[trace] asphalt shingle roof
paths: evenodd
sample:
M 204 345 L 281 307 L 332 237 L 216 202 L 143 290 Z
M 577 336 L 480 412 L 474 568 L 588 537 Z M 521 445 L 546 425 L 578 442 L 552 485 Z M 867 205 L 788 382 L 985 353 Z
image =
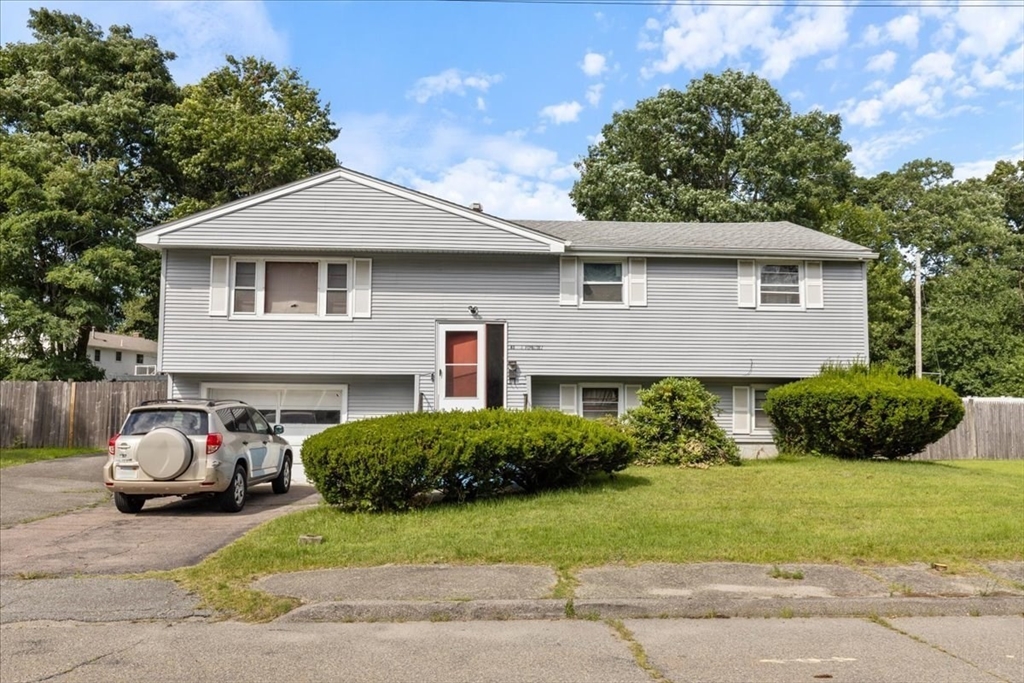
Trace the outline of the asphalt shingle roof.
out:
M 833 253 L 837 256 L 854 257 L 869 257 L 873 255 L 869 249 L 842 239 L 788 222 L 740 223 L 667 223 L 653 222 L 516 220 L 510 222 L 571 242 L 571 250 L 627 250 L 636 252 L 645 250 L 683 253 L 732 252 L 773 254 L 793 252 Z

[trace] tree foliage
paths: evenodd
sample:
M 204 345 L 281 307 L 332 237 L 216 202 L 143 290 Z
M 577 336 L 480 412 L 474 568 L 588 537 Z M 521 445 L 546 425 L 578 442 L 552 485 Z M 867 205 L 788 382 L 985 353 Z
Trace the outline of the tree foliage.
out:
M 179 94 L 166 66 L 173 55 L 160 49 L 153 38 L 136 38 L 128 27 L 112 26 L 108 36 L 82 17 L 34 9 L 29 23 L 37 42 L 9 44 L 0 50 L 0 338 L 3 342 L 5 371 L 11 378 L 34 379 L 89 377 L 96 374 L 84 356 L 90 330 L 112 328 L 118 321 L 120 300 L 142 285 L 141 259 L 134 240 L 137 229 L 153 224 L 165 203 L 170 160 L 161 152 L 155 135 L 157 119 L 172 108 Z
M 76 15 L 42 9 L 32 10 L 29 25 L 36 41 L 0 47 L 0 350 L 0 377 L 27 379 L 90 379 L 100 374 L 85 355 L 90 330 L 138 331 L 150 338 L 156 337 L 159 288 L 159 256 L 135 245 L 136 232 L 168 219 L 302 178 L 338 165 L 328 146 L 339 134 L 317 94 L 297 73 L 254 58 L 234 59 L 193 86 L 179 89 L 167 68 L 174 55 L 161 49 L 152 37 L 136 38 L 128 26 L 111 26 L 108 32 Z
M 178 164 L 180 186 L 175 215 L 186 215 L 285 184 L 338 166 L 339 162 L 328 146 L 340 133 L 330 120 L 329 106 L 320 104 L 317 92 L 292 69 L 280 69 L 270 62 L 252 57 L 239 60 L 229 56 L 227 65 L 207 75 L 198 84 L 184 87 L 183 96 L 166 126 L 166 144 Z
M 820 224 L 822 211 L 843 198 L 853 178 L 852 167 L 846 157 L 850 147 L 840 139 L 841 118 L 815 111 L 797 116 L 766 79 L 728 69 L 720 75 L 708 74 L 691 82 L 685 92 L 667 88 L 627 110 L 614 113 L 611 123 L 602 128 L 602 139 L 589 148 L 588 155 L 576 164 L 582 176 L 569 193 L 579 214 L 590 220 L 677 221 L 734 221 L 789 220 L 814 227 Z

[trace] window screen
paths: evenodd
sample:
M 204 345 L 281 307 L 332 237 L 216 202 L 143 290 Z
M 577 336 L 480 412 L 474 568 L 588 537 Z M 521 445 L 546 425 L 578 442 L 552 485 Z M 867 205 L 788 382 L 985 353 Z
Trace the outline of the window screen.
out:
M 300 314 L 315 315 L 317 311 L 318 278 L 319 264 L 306 262 L 266 262 L 265 267 L 265 283 L 264 287 L 265 313 L 282 314 Z
M 800 305 L 800 290 L 799 265 L 766 264 L 761 267 L 760 288 L 760 301 L 762 305 Z
M 623 269 L 621 263 L 583 263 L 583 302 L 618 303 L 623 302 Z
M 619 388 L 611 387 L 605 388 L 583 387 L 582 392 L 582 416 L 591 419 L 597 419 L 608 415 L 617 416 L 619 407 Z

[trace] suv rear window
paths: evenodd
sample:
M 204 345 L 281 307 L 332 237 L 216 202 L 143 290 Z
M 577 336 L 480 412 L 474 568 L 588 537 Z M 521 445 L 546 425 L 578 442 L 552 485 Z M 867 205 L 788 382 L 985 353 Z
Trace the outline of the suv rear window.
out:
M 167 427 L 173 428 L 191 436 L 204 435 L 208 434 L 208 419 L 205 411 L 195 410 L 167 409 L 137 410 L 129 414 L 121 431 L 121 435 L 140 435 L 145 434 L 156 428 Z

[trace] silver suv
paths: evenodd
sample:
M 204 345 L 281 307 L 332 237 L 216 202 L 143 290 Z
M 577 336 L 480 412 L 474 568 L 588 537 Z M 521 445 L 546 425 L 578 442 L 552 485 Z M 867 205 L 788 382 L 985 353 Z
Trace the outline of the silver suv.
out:
M 116 508 L 123 513 L 138 513 L 149 498 L 168 496 L 215 496 L 221 508 L 229 512 L 238 512 L 244 507 L 249 486 L 271 481 L 274 493 L 287 494 L 291 484 L 292 448 L 280 435 L 283 431 L 282 425 L 271 426 L 260 412 L 240 400 L 170 399 L 145 402 L 130 411 L 120 432 L 111 437 L 108 444 L 108 460 L 104 467 L 104 484 L 113 493 Z

